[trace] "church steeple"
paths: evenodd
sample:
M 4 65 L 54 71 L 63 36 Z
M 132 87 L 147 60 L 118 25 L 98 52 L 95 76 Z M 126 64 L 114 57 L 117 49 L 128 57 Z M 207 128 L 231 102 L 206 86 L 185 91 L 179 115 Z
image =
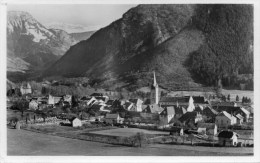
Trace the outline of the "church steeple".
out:
M 154 77 L 153 89 L 151 93 L 151 99 L 155 99 L 151 101 L 153 101 L 156 103 L 154 104 L 159 104 L 159 87 L 157 82 L 156 79 L 155 71 L 153 71 Z
M 155 71 L 153 71 L 154 75 L 154 82 L 153 86 L 156 87 L 158 85 L 156 81 Z

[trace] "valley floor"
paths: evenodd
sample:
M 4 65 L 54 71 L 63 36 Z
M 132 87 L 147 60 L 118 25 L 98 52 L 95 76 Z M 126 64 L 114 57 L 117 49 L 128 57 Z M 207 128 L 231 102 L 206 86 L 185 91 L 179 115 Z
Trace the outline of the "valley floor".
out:
M 147 146 L 142 148 L 128 147 L 122 146 L 81 140 L 66 138 L 38 133 L 23 130 L 7 129 L 7 155 L 10 156 L 48 156 L 46 155 L 55 156 L 70 156 L 74 155 L 81 156 L 240 156 L 253 155 L 253 148 L 234 148 L 214 147 L 216 148 L 206 147 L 191 146 L 181 145 L 168 145 L 156 144 Z

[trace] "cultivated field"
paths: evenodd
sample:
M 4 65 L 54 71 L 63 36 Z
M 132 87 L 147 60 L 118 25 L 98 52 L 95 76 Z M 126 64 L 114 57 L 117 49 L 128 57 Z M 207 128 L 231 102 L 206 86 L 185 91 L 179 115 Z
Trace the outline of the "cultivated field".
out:
M 142 132 L 146 134 L 157 135 L 169 135 L 169 132 L 152 131 L 142 129 L 134 128 L 118 128 L 116 129 L 104 130 L 89 132 L 92 133 L 103 135 L 105 135 L 118 136 L 129 137 L 134 135 L 139 132 Z

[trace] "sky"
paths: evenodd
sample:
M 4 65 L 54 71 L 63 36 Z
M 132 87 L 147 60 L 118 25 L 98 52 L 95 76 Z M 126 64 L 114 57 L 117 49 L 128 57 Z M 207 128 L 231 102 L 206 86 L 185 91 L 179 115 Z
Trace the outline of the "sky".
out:
M 123 14 L 131 8 L 137 6 L 137 4 L 99 4 L 40 4 L 30 5 L 26 4 L 12 5 L 8 4 L 6 9 L 9 11 L 24 11 L 28 12 L 42 24 L 46 24 L 54 22 L 59 22 L 69 24 L 77 24 L 85 26 L 94 26 L 107 25 L 116 20 L 122 17 Z

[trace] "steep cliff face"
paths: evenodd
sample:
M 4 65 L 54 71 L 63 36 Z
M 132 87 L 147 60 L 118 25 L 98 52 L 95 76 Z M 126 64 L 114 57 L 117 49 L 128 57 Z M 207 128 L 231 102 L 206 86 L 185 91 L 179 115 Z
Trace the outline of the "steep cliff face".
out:
M 56 61 L 68 50 L 70 46 L 76 43 L 74 39 L 70 35 L 63 31 L 57 30 L 49 30 L 40 23 L 35 19 L 29 13 L 20 11 L 8 11 L 7 26 L 7 67 L 8 75 L 11 73 L 22 73 L 25 75 L 29 71 L 40 71 L 44 69 L 48 66 Z
M 239 18 L 238 14 L 243 14 L 243 12 L 235 13 L 239 11 L 239 6 L 222 7 L 226 5 L 208 5 L 204 6 L 196 5 L 171 5 L 140 5 L 131 9 L 122 16 L 122 18 L 101 29 L 93 34 L 88 40 L 79 43 L 69 49 L 64 56 L 45 72 L 45 76 L 60 75 L 70 77 L 87 76 L 93 79 L 98 78 L 104 81 L 114 79 L 128 83 L 140 83 L 145 86 L 151 79 L 153 69 L 157 72 L 160 84 L 169 87 L 175 87 L 198 86 L 196 82 L 198 75 L 194 76 L 194 70 L 198 71 L 202 70 L 197 65 L 199 65 L 206 70 L 210 69 L 210 65 L 206 66 L 201 64 L 192 59 L 194 54 L 198 58 L 200 52 L 210 45 L 217 45 L 213 48 L 217 48 L 227 49 L 224 53 L 228 53 L 228 48 L 223 44 L 223 40 L 227 43 L 232 42 L 233 49 L 239 48 L 240 44 L 234 35 L 225 37 L 222 40 L 217 38 L 232 33 L 233 28 L 229 28 L 233 22 L 238 22 Z M 249 47 L 248 41 L 243 41 L 243 47 Z M 221 54 L 219 52 L 215 58 L 216 61 Z M 207 22 L 210 22 L 210 29 L 207 28 Z M 219 62 L 217 67 L 222 67 L 221 62 Z M 252 28 L 239 28 L 245 30 Z M 246 26 L 250 23 L 242 23 Z M 234 58 L 231 62 L 237 62 Z M 224 16 L 230 14 L 234 16 Z M 206 77 L 202 75 L 202 80 Z M 232 38 L 235 37 L 236 43 Z M 213 38 L 216 39 L 214 44 Z M 244 56 L 241 52 L 239 55 Z M 217 73 L 217 71 L 211 73 Z

